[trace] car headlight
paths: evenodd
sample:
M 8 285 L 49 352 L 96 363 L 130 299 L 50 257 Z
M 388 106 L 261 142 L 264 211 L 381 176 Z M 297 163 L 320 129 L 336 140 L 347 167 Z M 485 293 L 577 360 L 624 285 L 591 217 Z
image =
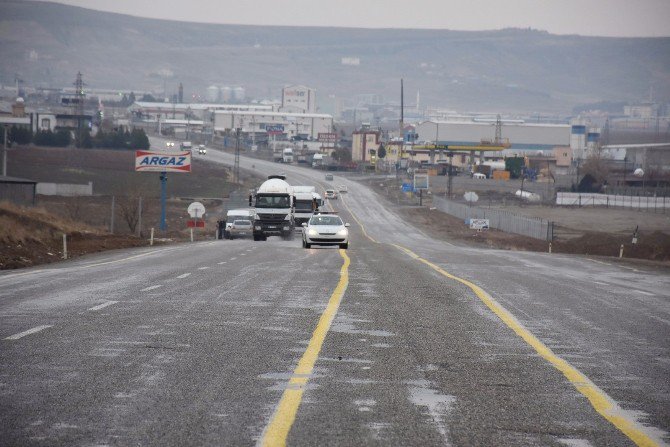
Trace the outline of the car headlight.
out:
M 338 237 L 339 236 L 347 236 L 348 234 L 348 230 L 345 228 L 342 229 L 337 232 Z
M 309 229 L 307 233 L 308 233 L 309 236 L 318 236 L 318 231 L 314 229 Z

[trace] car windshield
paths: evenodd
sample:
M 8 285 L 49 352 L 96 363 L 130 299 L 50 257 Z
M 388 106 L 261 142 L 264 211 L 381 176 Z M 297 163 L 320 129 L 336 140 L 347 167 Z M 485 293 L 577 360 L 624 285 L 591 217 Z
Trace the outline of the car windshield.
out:
M 252 223 L 248 220 L 235 220 L 234 223 L 234 225 L 245 226 L 250 226 L 251 224 Z
M 256 200 L 256 208 L 285 208 L 289 207 L 289 200 L 288 196 L 258 196 Z
M 310 225 L 342 225 L 342 221 L 340 217 L 336 216 L 321 215 L 315 216 L 310 219 Z

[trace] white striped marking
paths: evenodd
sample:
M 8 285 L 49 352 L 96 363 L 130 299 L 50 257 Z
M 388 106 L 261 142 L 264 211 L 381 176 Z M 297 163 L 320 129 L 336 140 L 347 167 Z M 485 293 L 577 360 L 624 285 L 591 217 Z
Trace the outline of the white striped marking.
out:
M 634 290 L 634 292 L 648 296 L 655 296 L 653 295 L 655 294 L 640 290 Z
M 232 257 L 230 260 L 232 261 L 237 259 L 237 257 Z
M 176 277 L 179 279 L 183 279 L 191 275 L 191 273 L 185 273 Z
M 5 340 L 17 340 L 28 335 L 30 335 L 41 331 L 48 328 L 52 327 L 52 325 L 43 325 L 25 331 L 5 338 Z
M 226 261 L 221 261 L 223 262 L 219 262 L 216 264 L 221 265 L 226 264 Z
M 198 270 L 205 270 L 211 268 L 209 267 L 202 267 L 198 268 Z
M 95 311 L 100 310 L 104 308 L 112 305 L 118 303 L 118 301 L 108 301 L 102 304 L 89 308 L 88 311 Z
M 148 291 L 156 289 L 162 287 L 162 285 L 152 285 L 154 286 L 150 286 L 143 289 L 140 290 L 142 291 Z

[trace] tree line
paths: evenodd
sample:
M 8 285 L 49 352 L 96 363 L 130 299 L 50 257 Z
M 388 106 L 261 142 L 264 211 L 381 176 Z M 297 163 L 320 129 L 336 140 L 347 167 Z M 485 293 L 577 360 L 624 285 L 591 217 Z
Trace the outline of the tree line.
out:
M 123 127 L 107 132 L 100 130 L 93 136 L 87 127 L 73 136 L 69 130 L 61 129 L 55 131 L 47 130 L 39 130 L 35 133 L 29 128 L 13 126 L 9 130 L 7 135 L 9 142 L 20 145 L 34 144 L 39 146 L 58 147 L 66 147 L 73 144 L 77 147 L 84 148 L 127 149 L 149 149 L 150 145 L 149 140 L 143 129 L 134 128 L 130 130 Z

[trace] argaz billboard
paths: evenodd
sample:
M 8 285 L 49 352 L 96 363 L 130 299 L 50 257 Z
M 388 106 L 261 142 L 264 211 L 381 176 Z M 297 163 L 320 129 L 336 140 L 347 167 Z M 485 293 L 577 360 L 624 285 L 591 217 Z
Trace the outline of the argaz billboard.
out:
M 135 170 L 145 172 L 191 172 L 191 151 L 171 152 L 136 150 L 135 165 Z

